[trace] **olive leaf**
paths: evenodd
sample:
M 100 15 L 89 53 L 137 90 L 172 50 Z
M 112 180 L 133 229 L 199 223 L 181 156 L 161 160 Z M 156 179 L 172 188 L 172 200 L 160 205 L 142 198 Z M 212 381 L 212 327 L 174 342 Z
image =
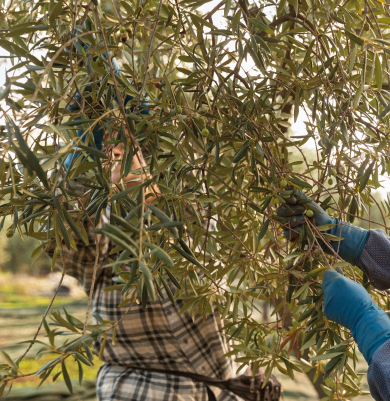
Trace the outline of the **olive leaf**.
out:
M 388 139 L 390 103 L 386 58 L 390 48 L 386 30 L 390 20 L 382 0 L 372 8 L 376 18 L 367 17 L 367 3 L 357 0 L 338 7 L 326 0 L 322 8 L 311 2 L 265 0 L 260 4 L 227 0 L 216 6 L 209 0 L 198 2 L 109 2 L 91 7 L 74 7 L 59 1 L 33 3 L 24 0 L 9 3 L 0 24 L 0 46 L 5 53 L 6 80 L 0 95 L 6 125 L 0 128 L 0 227 L 10 239 L 3 253 L 28 251 L 34 262 L 47 253 L 53 258 L 49 266 L 59 265 L 79 278 L 86 276 L 75 268 L 74 258 L 88 254 L 98 276 L 108 274 L 114 282 L 104 289 L 107 298 L 121 291 L 120 307 L 144 308 L 146 315 L 157 295 L 180 305 L 179 310 L 207 323 L 217 310 L 224 320 L 220 335 L 232 340 L 228 358 L 234 357 L 241 365 L 263 366 L 267 378 L 273 373 L 294 377 L 294 369 L 317 379 L 318 399 L 353 399 L 361 394 L 360 382 L 354 369 L 359 359 L 350 332 L 324 317 L 321 281 L 324 269 L 347 267 L 323 251 L 323 241 L 334 241 L 341 248 L 347 239 L 330 235 L 333 223 L 313 228 L 321 212 L 367 229 L 385 224 L 390 212 L 390 200 L 373 190 L 386 188 L 390 170 Z M 47 336 L 35 354 L 39 358 L 48 349 L 59 355 L 30 373 L 39 375 L 41 384 L 71 372 L 75 365 L 81 383 L 85 366 L 93 362 L 92 343 L 100 343 L 100 358 L 111 339 L 119 345 L 121 333 L 104 313 L 86 325 L 67 313 L 53 312 L 51 322 L 42 321 Z M 278 216 L 281 204 L 306 215 L 295 239 L 286 238 L 288 224 L 299 224 L 299 217 Z M 343 273 L 368 288 L 368 277 L 352 266 Z M 9 390 L 7 376 L 16 370 L 8 364 L 0 381 L 0 392 Z M 380 305 L 387 305 L 386 295 L 371 288 Z M 0 263 L 0 269 L 19 268 L 20 263 Z M 267 311 L 279 326 L 260 316 Z M 307 351 L 312 358 L 295 359 Z M 38 262 L 30 267 L 36 274 Z M 100 256 L 92 262 L 97 248 Z

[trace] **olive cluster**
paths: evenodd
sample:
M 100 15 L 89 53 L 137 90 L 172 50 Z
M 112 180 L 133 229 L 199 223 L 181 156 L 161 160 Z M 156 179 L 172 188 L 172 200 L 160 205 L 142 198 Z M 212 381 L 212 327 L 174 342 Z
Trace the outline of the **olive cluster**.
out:
M 119 40 L 124 43 L 128 41 L 132 34 L 132 30 L 131 30 L 130 26 L 126 27 L 122 26 L 119 31 Z M 135 35 L 135 38 L 139 40 L 139 41 L 142 40 L 143 35 L 141 31 L 139 30 L 138 30 Z

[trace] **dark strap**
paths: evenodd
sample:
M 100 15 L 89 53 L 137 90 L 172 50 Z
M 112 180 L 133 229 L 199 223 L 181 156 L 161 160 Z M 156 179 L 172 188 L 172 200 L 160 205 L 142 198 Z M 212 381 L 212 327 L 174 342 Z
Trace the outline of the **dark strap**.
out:
M 205 384 L 217 387 L 221 389 L 228 389 L 228 381 L 209 377 L 207 376 L 189 372 L 176 371 L 160 369 L 152 368 L 145 368 L 137 366 L 130 365 L 126 365 L 126 367 L 137 370 L 147 371 L 165 374 L 170 374 L 179 376 L 189 378 L 195 381 L 201 382 Z M 211 401 L 214 399 L 210 398 Z

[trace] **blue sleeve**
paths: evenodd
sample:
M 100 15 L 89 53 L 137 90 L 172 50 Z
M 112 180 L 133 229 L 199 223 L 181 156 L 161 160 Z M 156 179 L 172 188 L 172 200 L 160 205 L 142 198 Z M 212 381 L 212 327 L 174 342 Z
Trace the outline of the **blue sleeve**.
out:
M 102 151 L 103 147 L 103 141 L 105 132 L 105 128 L 103 122 L 99 122 L 93 127 L 92 134 L 83 136 L 85 130 L 81 129 L 77 129 L 76 132 L 78 137 L 82 137 L 82 142 L 84 143 L 92 139 L 92 143 L 98 150 Z M 82 98 L 81 94 L 77 92 L 74 96 L 74 102 L 68 105 L 66 109 L 73 113 L 80 110 L 80 104 L 82 104 Z M 68 155 L 65 162 L 65 166 L 69 169 L 73 162 L 80 155 L 76 151 Z M 114 56 L 111 60 L 115 72 L 118 76 L 121 72 L 120 68 Z M 134 98 L 126 93 L 123 100 L 125 105 Z M 90 94 L 85 97 L 85 101 L 91 105 L 93 102 L 92 95 Z M 149 115 L 150 110 L 146 108 L 142 108 L 139 114 Z M 88 51 L 90 45 L 83 44 L 83 42 L 79 40 L 79 44 L 83 47 L 85 51 Z M 91 92 L 92 89 L 90 85 L 85 88 L 85 92 Z M 140 104 L 143 106 L 148 106 L 146 99 Z M 134 110 L 134 104 L 129 109 L 131 114 Z M 81 120 L 80 116 L 73 120 Z M 116 95 L 115 93 L 113 100 L 117 99 Z M 97 56 L 93 58 L 94 62 L 98 57 Z M 107 58 L 106 54 L 103 54 L 103 57 Z M 91 145 L 89 141 L 89 146 Z
M 371 363 L 368 370 L 367 378 L 369 386 L 370 391 L 373 398 L 377 401 L 386 401 L 390 400 L 390 341 L 387 341 L 376 350 Z
M 367 274 L 372 284 L 376 289 L 383 290 L 390 288 L 390 237 L 385 234 L 381 229 L 373 229 L 369 231 L 369 235 L 358 262 L 357 265 L 361 270 Z
M 378 229 L 369 230 L 369 236 L 361 255 L 357 265 L 360 269 L 366 273 L 374 287 L 381 290 L 390 288 L 390 237 L 385 234 L 382 230 Z M 368 370 L 367 379 L 372 397 L 377 401 L 385 401 L 390 400 L 390 341 L 387 341 L 378 348 L 375 352 Z

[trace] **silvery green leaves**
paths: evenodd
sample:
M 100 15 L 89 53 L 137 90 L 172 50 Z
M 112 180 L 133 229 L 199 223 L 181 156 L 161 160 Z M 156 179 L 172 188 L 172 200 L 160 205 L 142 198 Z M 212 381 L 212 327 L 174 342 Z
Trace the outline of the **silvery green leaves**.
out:
M 32 177 L 35 173 L 38 177 L 46 190 L 51 190 L 47 180 L 46 174 L 43 169 L 36 156 L 31 150 L 25 139 L 22 135 L 19 128 L 12 119 L 8 118 L 6 124 L 9 144 L 23 166 L 28 172 Z
M 150 210 L 151 210 L 156 217 L 160 220 L 161 224 L 157 226 L 158 228 L 155 226 L 150 227 L 151 230 L 161 229 L 166 227 L 171 233 L 173 237 L 177 239 L 179 238 L 179 234 L 177 228 L 178 227 L 180 227 L 184 224 L 180 222 L 174 222 L 161 210 L 156 207 L 149 205 Z
M 355 359 L 354 349 L 332 351 L 332 347 L 350 336 L 337 325 L 322 327 L 320 279 L 325 263 L 316 242 L 327 230 L 320 226 L 317 233 L 308 222 L 297 236 L 297 244 L 285 244 L 281 229 L 289 220 L 276 215 L 275 210 L 288 202 L 298 189 L 317 202 L 329 213 L 356 224 L 369 220 L 381 224 L 390 211 L 389 201 L 375 199 L 374 194 L 390 171 L 388 139 L 390 98 L 386 68 L 390 44 L 385 37 L 389 21 L 386 7 L 379 2 L 367 4 L 360 0 L 340 6 L 326 2 L 319 9 L 310 2 L 287 2 L 239 3 L 227 1 L 219 7 L 224 19 L 220 26 L 215 13 L 202 13 L 199 1 L 162 2 L 160 12 L 156 3 L 119 2 L 116 7 L 85 9 L 56 1 L 48 3 L 17 2 L 11 5 L 6 19 L 0 21 L 0 46 L 13 57 L 1 97 L 8 102 L 1 108 L 7 124 L 0 132 L 0 227 L 11 236 L 31 237 L 39 241 L 31 257 L 36 260 L 54 247 L 53 267 L 63 257 L 62 251 L 75 252 L 92 245 L 94 235 L 104 236 L 116 247 L 105 268 L 114 270 L 115 285 L 105 290 L 119 290 L 127 307 L 138 300 L 145 309 L 154 298 L 185 299 L 185 311 L 205 318 L 217 308 L 226 321 L 226 333 L 235 345 L 231 352 L 243 363 L 262 364 L 267 374 L 277 370 L 290 376 L 299 363 L 290 357 L 294 349 L 309 350 L 313 357 L 336 353 L 329 360 L 318 358 L 311 363 L 330 373 L 324 384 L 334 396 L 352 397 L 352 388 L 358 393 L 359 381 L 348 367 Z M 259 312 L 264 304 L 272 305 L 272 313 L 295 325 L 276 330 Z M 79 324 L 54 322 L 62 332 L 80 332 Z M 94 129 L 104 129 L 103 151 L 95 147 Z M 123 149 L 123 155 L 115 158 L 111 152 L 114 147 Z M 315 212 L 309 202 L 300 202 L 304 210 Z M 334 374 L 337 369 L 347 378 L 341 383 Z M 115 183 L 110 176 L 117 166 L 119 179 Z M 63 370 L 70 371 L 71 358 L 67 358 Z M 101 350 L 109 340 L 101 333 Z M 47 344 L 61 338 L 50 333 Z M 75 21 L 76 36 L 67 34 Z M 358 271 L 353 271 L 358 282 L 364 279 Z M 88 348 L 81 347 L 83 356 L 87 358 Z M 72 161 L 67 168 L 65 161 L 70 154 Z M 212 6 L 207 0 L 201 7 Z

